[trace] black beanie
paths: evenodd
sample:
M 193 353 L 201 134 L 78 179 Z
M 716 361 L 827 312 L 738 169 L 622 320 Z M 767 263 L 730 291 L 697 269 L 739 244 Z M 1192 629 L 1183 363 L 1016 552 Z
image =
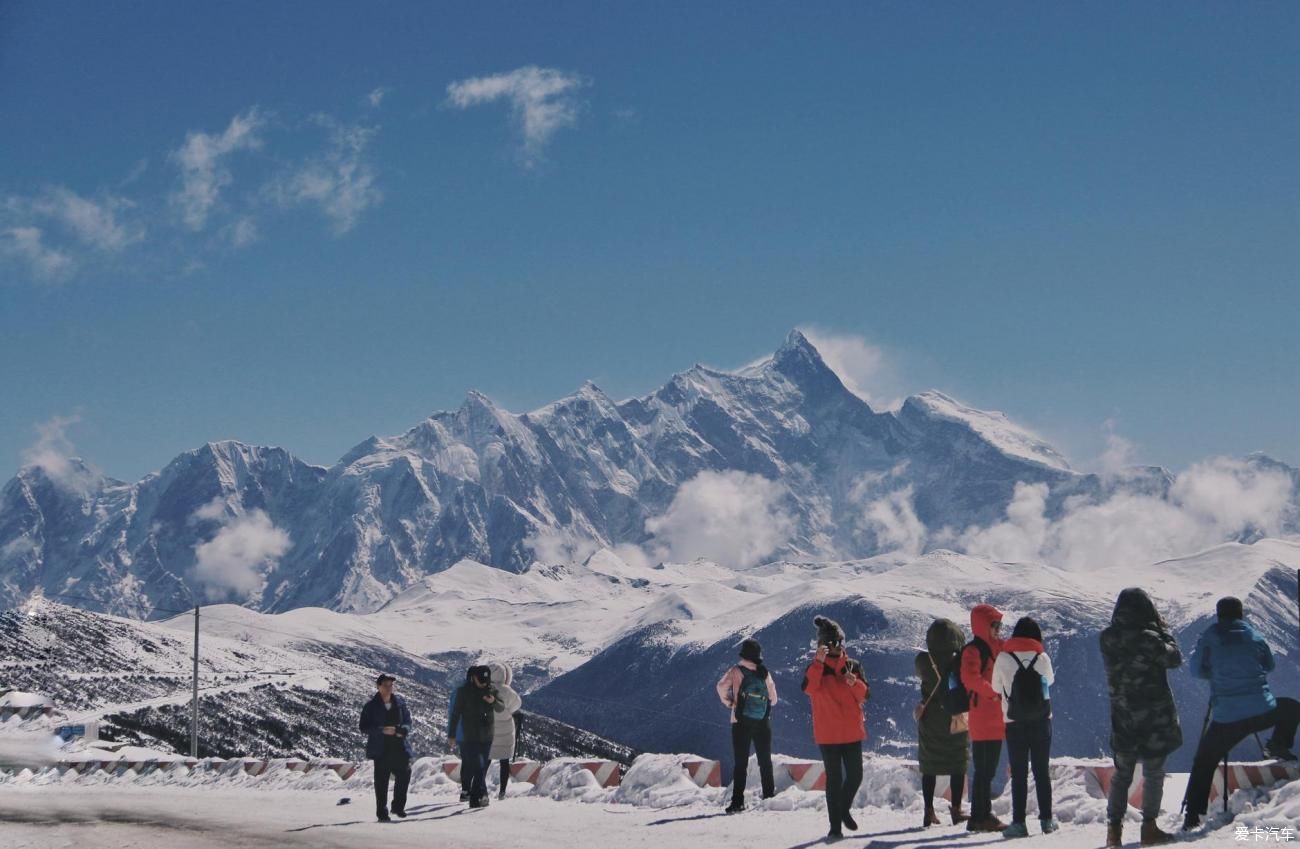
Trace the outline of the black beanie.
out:
M 759 642 L 753 638 L 749 638 L 742 642 L 739 655 L 741 659 L 750 661 L 756 664 L 762 663 L 761 650 L 761 646 Z
M 1230 622 L 1244 618 L 1244 610 L 1242 601 L 1235 597 L 1229 596 L 1220 599 L 1217 603 L 1216 608 L 1216 612 L 1217 616 L 1220 621 Z
M 814 623 L 818 630 L 818 637 L 817 639 L 819 644 L 840 643 L 844 643 L 845 635 L 843 629 L 834 621 L 822 616 L 818 616 L 814 618 Z

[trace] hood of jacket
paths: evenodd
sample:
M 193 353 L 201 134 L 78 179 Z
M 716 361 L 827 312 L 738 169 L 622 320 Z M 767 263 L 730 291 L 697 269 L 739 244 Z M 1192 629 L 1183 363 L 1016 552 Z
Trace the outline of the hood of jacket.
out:
M 1155 629 L 1160 620 L 1153 601 L 1143 589 L 1134 587 L 1122 590 L 1117 600 L 1112 616 L 1111 624 L 1117 628 L 1130 629 Z
M 996 653 L 1000 644 L 999 640 L 992 635 L 992 623 L 1003 621 L 1003 613 L 991 604 L 979 604 L 973 608 L 970 615 L 973 635 L 984 641 Z
M 510 666 L 502 662 L 492 662 L 487 665 L 491 673 L 491 680 L 494 685 L 501 686 L 510 686 L 512 682 L 512 670 Z
M 937 619 L 929 627 L 926 634 L 926 644 L 927 650 L 936 663 L 940 663 L 954 654 L 965 644 L 966 638 L 959 626 L 954 622 L 948 619 Z
M 1040 654 L 1044 652 L 1043 644 L 1038 640 L 1028 637 L 1011 637 L 1002 643 L 1001 652 L 1022 652 Z

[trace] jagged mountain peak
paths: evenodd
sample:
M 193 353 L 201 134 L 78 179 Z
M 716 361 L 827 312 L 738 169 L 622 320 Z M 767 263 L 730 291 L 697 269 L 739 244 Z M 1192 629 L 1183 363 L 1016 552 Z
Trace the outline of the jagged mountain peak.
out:
M 929 420 L 955 424 L 971 432 L 1006 455 L 1029 461 L 1063 471 L 1072 471 L 1066 458 L 1039 436 L 1028 429 L 1012 421 L 1003 412 L 980 410 L 965 404 L 939 390 L 930 390 L 908 397 L 899 413 L 900 420 L 907 421 Z

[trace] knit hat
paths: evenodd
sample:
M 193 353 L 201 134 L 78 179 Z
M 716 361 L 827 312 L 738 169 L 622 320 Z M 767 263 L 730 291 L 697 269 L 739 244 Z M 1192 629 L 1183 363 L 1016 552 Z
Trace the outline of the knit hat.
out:
M 741 659 L 750 661 L 756 664 L 762 663 L 761 650 L 761 646 L 759 642 L 752 638 L 744 640 L 741 645 L 740 652 Z
M 1035 640 L 1041 643 L 1042 639 L 1041 629 L 1038 623 L 1030 617 L 1026 616 L 1018 620 L 1015 625 L 1012 634 L 1013 637 L 1027 638 Z
M 1244 609 L 1242 601 L 1235 597 L 1229 596 L 1220 599 L 1217 603 L 1216 608 L 1216 613 L 1219 620 L 1227 622 L 1233 621 L 1244 618 Z
M 843 643 L 845 638 L 845 634 L 843 630 L 837 623 L 830 619 L 822 616 L 818 616 L 814 618 L 814 623 L 818 630 L 818 635 L 817 640 L 819 644 Z

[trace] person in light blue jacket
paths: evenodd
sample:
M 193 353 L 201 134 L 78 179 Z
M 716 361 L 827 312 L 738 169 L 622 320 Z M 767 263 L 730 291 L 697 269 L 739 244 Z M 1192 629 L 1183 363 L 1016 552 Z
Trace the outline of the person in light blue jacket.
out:
M 1233 747 L 1250 734 L 1271 728 L 1274 732 L 1266 746 L 1267 754 L 1278 759 L 1297 760 L 1292 750 L 1300 717 L 1300 702 L 1290 698 L 1275 698 L 1268 684 L 1268 675 L 1276 666 L 1269 644 L 1245 621 L 1243 603 L 1233 596 L 1219 599 L 1216 607 L 1217 621 L 1201 635 L 1190 657 L 1189 668 L 1195 676 L 1211 682 L 1211 722 L 1201 739 L 1194 759 L 1187 792 L 1187 812 L 1183 825 L 1184 831 L 1196 828 L 1208 809 L 1208 798 L 1216 766 Z

